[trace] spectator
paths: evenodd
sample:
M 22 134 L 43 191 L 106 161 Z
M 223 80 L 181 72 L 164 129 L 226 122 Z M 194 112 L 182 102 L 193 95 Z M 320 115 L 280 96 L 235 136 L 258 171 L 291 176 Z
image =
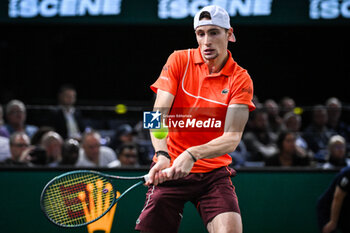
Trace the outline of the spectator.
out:
M 253 95 L 253 100 L 252 101 L 258 110 L 259 109 L 263 108 L 263 105 L 257 95 Z
M 82 131 L 83 133 L 85 129 L 82 120 L 82 116 L 80 111 L 74 107 L 76 102 L 76 91 L 74 87 L 69 85 L 63 85 L 60 89 L 58 93 L 58 104 L 59 104 L 58 108 L 53 111 L 52 116 L 52 121 L 51 125 L 55 128 L 55 131 L 61 135 L 63 139 L 71 138 L 80 139 Z
M 133 143 L 124 143 L 126 144 L 122 144 L 117 151 L 118 161 L 119 159 L 119 166 L 124 167 L 138 167 L 140 166 L 139 161 L 139 154 L 137 145 Z M 109 167 L 118 167 L 118 166 L 115 161 L 110 164 L 109 163 Z
M 9 142 L 9 138 L 8 140 L 9 134 L 5 126 L 4 127 L 3 114 L 3 109 L 1 105 L 0 106 L 0 162 L 5 160 L 11 157 L 10 155 Z
M 9 145 L 9 139 L 6 137 L 4 137 L 0 136 L 0 162 L 5 160 L 11 157 Z
M 135 125 L 134 130 L 136 135 L 135 136 L 134 140 L 137 145 L 139 149 L 139 157 L 140 161 L 139 161 L 141 165 L 150 165 L 152 161 L 152 159 L 155 153 L 151 140 L 150 136 L 150 132 L 148 129 L 144 129 L 143 126 L 143 121 L 140 121 Z
M 78 141 L 74 139 L 67 139 L 64 143 L 62 147 L 62 159 L 60 163 L 60 166 L 74 166 L 76 163 L 78 159 L 79 155 L 79 148 L 80 146 Z
M 296 106 L 295 100 L 290 97 L 283 97 L 280 102 L 280 114 L 282 118 L 286 113 L 293 111 Z
M 286 113 L 283 119 L 283 122 L 285 130 L 290 131 L 295 133 L 296 137 L 296 146 L 303 149 L 304 150 L 309 154 L 310 154 L 309 157 L 311 157 L 313 156 L 312 151 L 309 150 L 306 140 L 301 136 L 301 130 L 302 120 L 301 116 L 296 114 L 293 112 L 289 112 L 287 113 Z
M 333 98 L 329 98 L 326 102 L 327 111 L 328 115 L 327 127 L 331 130 L 333 130 L 335 133 L 340 135 L 344 137 L 346 141 L 350 141 L 350 126 L 341 120 L 342 109 L 342 105 L 338 98 L 332 97 Z M 349 146 L 346 151 L 350 150 Z
M 110 147 L 116 150 L 123 144 L 125 143 L 129 143 L 134 142 L 135 138 L 135 132 L 130 124 L 121 124 L 117 129 L 114 136 L 111 141 Z
M 244 143 L 250 155 L 249 161 L 263 161 L 277 152 L 277 148 L 275 143 L 277 138 L 275 134 L 269 129 L 268 119 L 268 115 L 263 109 L 258 109 L 251 113 L 251 120 L 250 118 L 252 128 L 251 131 L 244 133 L 243 138 Z
M 10 134 L 9 133 L 4 125 L 3 114 L 3 109 L 1 105 L 0 106 L 0 137 L 4 137 L 9 138 Z
M 315 159 L 320 162 L 325 162 L 326 157 L 327 147 L 329 140 L 333 133 L 326 127 L 328 118 L 327 113 L 325 106 L 321 105 L 315 105 L 312 111 L 312 121 L 309 126 L 305 129 L 303 133 L 303 137 L 314 154 Z
M 265 165 L 268 166 L 280 166 L 284 167 L 299 166 L 306 166 L 310 165 L 310 160 L 305 151 L 299 151 L 296 145 L 296 136 L 294 132 L 286 131 L 280 133 L 276 142 L 279 150 L 278 153 L 267 159 Z
M 101 146 L 101 138 L 100 134 L 96 131 L 85 132 L 82 138 L 81 147 L 78 160 L 76 164 L 77 167 L 105 167 L 111 162 L 117 159 L 115 152 L 110 148 L 105 146 Z
M 345 138 L 339 135 L 335 135 L 330 138 L 328 145 L 328 151 L 327 160 L 328 160 L 322 167 L 326 169 L 330 169 L 332 168 L 350 166 L 350 159 L 346 157 L 346 143 Z
M 61 136 L 56 132 L 52 131 L 49 131 L 43 135 L 41 142 L 42 147 L 45 151 L 47 161 L 46 164 L 50 167 L 57 167 L 61 161 L 62 159 L 62 150 L 63 140 Z
M 232 160 L 232 162 L 230 166 L 235 167 L 237 167 L 244 166 L 249 156 L 249 152 L 248 152 L 244 143 L 242 139 L 234 151 L 228 154 L 231 156 Z
M 273 132 L 277 134 L 282 130 L 283 126 L 283 121 L 281 117 L 279 115 L 279 107 L 275 101 L 271 99 L 265 100 L 264 107 L 268 115 L 268 119 L 270 128 Z
M 317 206 L 317 211 L 318 223 L 321 233 L 329 233 L 336 232 L 337 228 L 341 230 L 341 232 L 346 233 L 350 232 L 350 197 L 348 194 L 350 190 L 350 167 L 345 167 L 339 172 L 325 192 L 321 196 L 318 201 Z
M 41 144 L 42 139 L 43 135 L 45 135 L 47 132 L 54 131 L 54 128 L 47 126 L 41 126 L 43 127 L 39 127 L 37 131 L 35 133 L 31 138 L 31 145 L 38 146 L 42 145 Z
M 253 95 L 253 97 L 252 101 L 256 107 L 256 109 L 263 109 L 263 105 L 260 101 L 258 97 L 259 96 Z M 251 131 L 254 127 L 252 126 L 251 113 L 250 115 L 245 128 L 245 132 Z
M 10 135 L 14 133 L 15 132 L 24 132 L 31 138 L 33 135 L 38 129 L 38 127 L 31 125 L 26 124 L 26 110 L 25 106 L 23 102 L 18 100 L 12 100 L 7 104 L 6 109 L 6 115 L 7 123 L 5 126 Z
M 6 165 L 25 166 L 30 166 L 34 165 L 31 162 L 32 158 L 30 154 L 33 151 L 34 147 L 30 146 L 30 139 L 28 135 L 23 132 L 16 132 L 11 135 L 9 140 L 11 157 L 2 162 L 2 165 Z

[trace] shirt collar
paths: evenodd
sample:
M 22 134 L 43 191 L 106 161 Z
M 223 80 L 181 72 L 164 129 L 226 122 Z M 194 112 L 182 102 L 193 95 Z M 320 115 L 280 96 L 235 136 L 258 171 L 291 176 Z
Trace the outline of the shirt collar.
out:
M 65 114 L 74 114 L 75 112 L 75 108 L 73 107 L 68 108 L 68 109 L 65 107 L 61 105 L 61 108 Z
M 194 55 L 194 60 L 195 64 L 204 63 L 204 61 L 201 55 L 200 49 L 199 47 L 195 50 Z
M 228 50 L 227 50 L 229 57 L 226 63 L 219 73 L 219 75 L 229 76 L 232 75 L 233 71 L 234 60 L 233 60 L 231 52 Z M 204 63 L 204 61 L 201 55 L 200 49 L 199 47 L 195 50 L 194 55 L 194 63 L 197 64 Z

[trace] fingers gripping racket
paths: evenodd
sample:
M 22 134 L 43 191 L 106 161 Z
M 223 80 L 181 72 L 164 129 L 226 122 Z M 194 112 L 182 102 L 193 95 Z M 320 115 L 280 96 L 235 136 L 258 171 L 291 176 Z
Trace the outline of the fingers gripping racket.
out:
M 44 188 L 41 195 L 40 202 L 41 208 L 48 219 L 53 223 L 62 227 L 81 227 L 96 221 L 105 215 L 113 206 L 117 202 L 130 191 L 148 181 L 149 177 L 148 175 L 133 177 L 128 177 L 109 175 L 94 171 L 81 170 L 65 173 L 56 177 L 49 182 Z M 117 190 L 114 184 L 119 180 L 134 180 L 138 182 L 131 186 L 119 195 L 116 194 Z M 103 205 L 105 209 L 98 208 L 94 208 L 95 205 Z M 168 168 L 162 171 L 167 172 Z

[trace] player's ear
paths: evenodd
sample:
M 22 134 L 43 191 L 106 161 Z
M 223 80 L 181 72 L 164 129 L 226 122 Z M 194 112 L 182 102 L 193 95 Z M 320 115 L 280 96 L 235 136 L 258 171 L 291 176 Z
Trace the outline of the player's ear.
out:
M 228 40 L 232 37 L 233 33 L 233 29 L 231 26 L 231 28 L 227 30 L 227 38 Z

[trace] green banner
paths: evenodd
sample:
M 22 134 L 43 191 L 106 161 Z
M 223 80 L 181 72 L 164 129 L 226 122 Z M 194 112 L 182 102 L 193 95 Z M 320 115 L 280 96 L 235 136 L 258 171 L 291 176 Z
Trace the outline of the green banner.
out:
M 9 0 L 7 1 L 0 1 L 0 23 L 38 23 L 43 24 L 48 23 L 91 24 L 116 24 L 127 25 L 134 24 L 149 25 L 170 24 L 191 25 L 193 16 L 198 10 L 204 6 L 212 4 L 219 5 L 225 8 L 231 16 L 233 24 L 244 25 L 346 25 L 350 24 L 350 0 L 240 0 L 126 0 Z
M 282 170 L 278 171 L 238 171 L 238 175 L 231 180 L 236 188 L 242 215 L 244 232 L 249 233 L 263 232 L 274 233 L 294 233 L 298 232 L 319 233 L 316 218 L 316 205 L 318 197 L 324 192 L 336 174 L 336 171 L 312 171 L 298 172 L 294 171 L 288 172 Z M 61 232 L 88 233 L 88 227 L 83 227 L 76 229 L 64 229 L 56 226 L 49 222 L 41 211 L 39 203 L 41 191 L 47 182 L 65 171 L 44 171 L 28 170 L 24 171 L 12 170 L 0 171 L 0 198 L 1 202 L 0 225 L 1 232 L 8 233 L 57 233 Z M 114 213 L 107 222 L 111 220 L 111 232 L 134 232 L 136 221 L 144 205 L 146 188 L 141 186 L 132 191 L 119 202 Z M 206 232 L 201 219 L 194 206 L 189 202 L 185 207 L 179 233 L 197 233 Z M 107 171 L 102 171 L 109 174 L 129 176 L 137 176 L 147 172 Z M 135 182 L 128 181 L 117 188 L 122 191 Z

